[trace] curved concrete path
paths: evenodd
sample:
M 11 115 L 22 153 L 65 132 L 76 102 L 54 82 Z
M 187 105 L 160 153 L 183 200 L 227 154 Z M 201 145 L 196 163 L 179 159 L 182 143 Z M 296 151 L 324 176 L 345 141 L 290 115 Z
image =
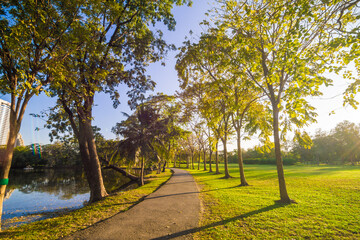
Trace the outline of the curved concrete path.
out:
M 171 169 L 175 172 L 168 182 L 156 191 L 148 196 L 141 202 L 132 208 L 125 212 L 120 213 L 106 220 L 105 220 L 65 238 L 66 239 L 122 239 L 126 240 L 135 239 L 193 239 L 189 230 L 198 227 L 200 209 L 199 192 L 196 184 L 193 178 L 187 171 L 178 169 Z

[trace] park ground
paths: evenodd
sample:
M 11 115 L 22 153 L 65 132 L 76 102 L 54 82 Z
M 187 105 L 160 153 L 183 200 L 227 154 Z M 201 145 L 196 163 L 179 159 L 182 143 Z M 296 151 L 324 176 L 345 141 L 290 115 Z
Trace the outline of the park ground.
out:
M 193 175 L 199 186 L 202 209 L 199 226 L 190 230 L 195 239 L 360 239 L 360 166 L 305 166 L 301 165 L 285 166 L 285 173 L 287 186 L 290 197 L 295 200 L 298 204 L 282 205 L 274 203 L 279 197 L 276 167 L 272 165 L 245 165 L 245 173 L 250 186 L 240 187 L 239 174 L 237 164 L 230 164 L 230 172 L 233 178 L 223 179 L 223 174 L 218 175 L 201 170 L 187 170 Z M 1 233 L 0 238 L 9 239 L 57 239 L 89 226 L 99 221 L 114 215 L 118 212 L 125 211 L 142 200 L 146 196 L 158 189 L 171 175 L 169 171 L 159 176 L 155 174 L 148 177 L 149 183 L 142 187 L 125 192 L 117 193 L 106 199 L 73 212 L 52 219 L 36 222 L 15 228 L 11 228 Z M 223 164 L 219 170 L 223 173 Z
M 297 204 L 284 205 L 274 204 L 279 197 L 276 166 L 270 165 L 245 165 L 245 173 L 250 186 L 240 187 L 239 173 L 237 164 L 230 164 L 230 172 L 233 178 L 225 179 L 220 175 L 201 170 L 190 170 L 201 189 L 200 195 L 203 206 L 203 211 L 200 226 L 194 235 L 195 239 L 360 239 L 360 166 L 285 166 L 285 173 L 288 192 L 290 197 L 295 200 Z M 223 165 L 220 170 L 223 172 Z

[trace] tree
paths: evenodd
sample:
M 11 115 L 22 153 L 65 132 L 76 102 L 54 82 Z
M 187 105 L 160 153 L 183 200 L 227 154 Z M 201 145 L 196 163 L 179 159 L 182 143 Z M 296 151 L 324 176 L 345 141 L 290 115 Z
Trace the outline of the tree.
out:
M 202 34 L 198 43 L 185 42 L 180 52 L 177 56 L 178 60 L 176 66 L 180 79 L 182 80 L 181 87 L 192 94 L 186 94 L 189 96 L 196 97 L 199 115 L 205 120 L 208 127 L 213 128 L 215 127 L 222 133 L 218 135 L 222 141 L 224 149 L 225 179 L 230 177 L 228 169 L 227 158 L 227 141 L 231 131 L 232 125 L 230 124 L 231 102 L 229 95 L 232 86 L 228 83 L 232 76 L 227 73 L 227 67 L 221 59 L 221 56 L 216 54 L 217 49 L 213 36 L 206 34 Z
M 25 110 L 30 100 L 34 95 L 38 95 L 51 80 L 52 82 L 60 67 L 56 62 L 63 62 L 66 58 L 77 46 L 70 47 L 69 42 L 69 31 L 76 28 L 78 21 L 80 17 L 81 1 L 38 1 L 22 0 L 20 1 L 10 0 L 8 1 L 1 1 L 0 6 L 0 90 L 1 94 L 10 94 L 10 127 L 6 149 L 3 158 L 0 174 L 0 178 L 7 180 L 9 175 L 15 142 L 18 133 L 21 125 Z M 2 212 L 2 204 L 6 188 L 6 182 L 0 188 L 0 212 Z
M 280 136 L 280 130 L 285 131 L 290 130 L 290 124 L 294 123 L 297 127 L 301 127 L 314 120 L 316 113 L 306 100 L 305 96 L 320 96 L 319 86 L 332 82 L 321 75 L 325 71 L 326 59 L 332 56 L 332 52 L 325 51 L 324 46 L 329 38 L 329 25 L 334 25 L 343 6 L 343 2 L 325 2 L 317 1 L 313 2 L 303 1 L 266 1 L 262 2 L 252 1 L 224 1 L 221 8 L 220 19 L 216 23 L 221 32 L 228 33 L 235 50 L 231 54 L 243 57 L 234 59 L 235 63 L 243 69 L 256 87 L 260 88 L 270 102 L 273 118 L 273 130 L 280 194 L 280 203 L 291 203 L 286 187 L 281 153 Z M 279 119 L 284 119 L 281 130 Z
M 116 124 L 112 131 L 118 135 L 120 135 L 124 137 L 119 147 L 121 152 L 122 156 L 135 163 L 140 159 L 141 170 L 140 177 L 140 184 L 144 186 L 144 175 L 145 159 L 154 154 L 155 148 L 154 150 L 153 144 L 156 135 L 160 134 L 160 132 L 165 131 L 164 126 L 159 120 L 160 116 L 156 112 L 156 111 L 147 105 L 142 104 L 138 108 L 134 114 L 130 116 L 126 120 Z
M 45 161 L 46 167 L 58 168 L 65 167 L 81 167 L 81 162 L 80 155 L 78 149 L 78 145 L 76 142 L 69 140 L 71 141 L 65 141 L 63 142 L 57 141 L 52 144 L 43 145 L 42 148 L 42 157 Z
M 338 123 L 336 127 L 329 132 L 321 131 L 320 129 L 316 131 L 315 135 L 313 136 L 311 148 L 306 148 L 297 142 L 295 144 L 293 148 L 293 153 L 299 155 L 301 162 L 316 164 L 324 163 L 327 164 L 350 164 L 354 165 L 359 161 L 360 157 L 359 145 L 360 135 L 360 126 L 348 121 L 343 121 L 345 122 Z
M 332 135 L 336 140 L 341 149 L 340 153 L 339 160 L 341 160 L 343 164 L 345 163 L 349 163 L 353 165 L 358 161 L 360 157 L 360 153 L 359 149 L 360 145 L 360 126 L 356 125 L 355 124 L 348 121 L 344 121 L 340 123 L 332 130 Z
M 80 151 L 91 190 L 90 202 L 99 200 L 107 195 L 103 183 L 98 156 L 91 125 L 92 119 L 92 108 L 94 104 L 94 97 L 97 92 L 109 93 L 116 107 L 119 103 L 119 94 L 116 88 L 122 83 L 129 88 L 127 94 L 130 98 L 129 103 L 134 109 L 138 100 L 144 100 L 144 92 L 153 88 L 155 84 L 146 73 L 145 69 L 148 64 L 160 60 L 169 49 L 173 49 L 172 45 L 167 45 L 161 38 L 163 32 L 150 30 L 149 25 L 161 21 L 167 26 L 169 30 L 174 30 L 175 21 L 171 13 L 172 5 L 190 4 L 189 0 L 170 0 L 158 2 L 137 0 L 131 1 L 98 1 L 89 6 L 88 10 L 81 13 L 85 16 L 81 24 L 81 32 L 75 32 L 72 36 L 75 42 L 83 42 L 82 47 L 72 54 L 68 61 L 64 63 L 63 71 L 59 77 L 59 84 L 52 85 L 52 90 L 58 97 L 58 103 L 66 112 L 79 142 Z M 76 128 L 74 122 L 78 122 L 78 129 Z
M 116 124 L 112 131 L 124 138 L 120 144 L 120 153 L 123 157 L 136 162 L 139 156 L 141 163 L 141 185 L 144 185 L 144 168 L 146 164 L 152 162 L 149 160 L 154 159 L 160 167 L 160 156 L 165 152 L 166 157 L 173 156 L 176 149 L 176 141 L 186 135 L 186 132 L 176 125 L 176 111 L 177 107 L 171 104 L 174 99 L 173 97 L 164 95 L 158 95 L 149 98 L 149 100 L 138 106 L 136 111 L 124 121 Z
M 166 134 L 163 134 L 161 138 L 157 138 L 158 144 L 154 145 L 157 151 L 161 157 L 159 160 L 159 166 L 163 160 L 163 172 L 166 164 L 168 162 L 173 158 L 175 166 L 175 158 L 176 152 L 182 151 L 182 141 L 187 138 L 189 132 L 181 128 L 187 122 L 187 117 L 181 116 L 181 104 L 175 96 L 170 96 L 160 93 L 159 92 L 156 96 L 151 96 L 147 103 L 157 110 L 162 118 L 166 119 L 166 124 L 167 130 Z
M 13 155 L 12 164 L 12 168 L 19 168 L 23 169 L 29 165 L 33 167 L 37 167 L 46 165 L 46 161 L 43 157 L 41 153 L 35 154 L 35 152 L 33 148 L 37 146 L 17 146 L 19 147 L 15 147 Z
M 195 155 L 196 153 L 197 145 L 196 136 L 192 133 L 191 135 L 190 133 L 184 142 L 185 145 L 187 150 L 190 152 L 191 160 L 191 168 L 194 169 L 195 169 L 194 162 Z

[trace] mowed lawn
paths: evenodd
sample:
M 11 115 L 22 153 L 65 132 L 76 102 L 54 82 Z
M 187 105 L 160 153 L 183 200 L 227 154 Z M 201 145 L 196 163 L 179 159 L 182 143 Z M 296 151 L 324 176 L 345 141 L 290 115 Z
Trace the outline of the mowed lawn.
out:
M 200 228 L 196 229 L 195 239 L 360 239 L 360 166 L 285 166 L 285 174 L 287 187 L 290 198 L 295 200 L 298 204 L 284 205 L 275 204 L 275 200 L 279 200 L 279 192 L 277 179 L 276 166 L 268 165 L 245 165 L 246 178 L 250 186 L 244 187 L 239 187 L 239 173 L 237 164 L 230 164 L 231 179 L 222 179 L 223 174 L 217 175 L 200 170 L 189 170 L 195 178 L 201 189 L 201 197 L 203 205 L 203 209 Z M 222 165 L 220 171 L 223 173 Z

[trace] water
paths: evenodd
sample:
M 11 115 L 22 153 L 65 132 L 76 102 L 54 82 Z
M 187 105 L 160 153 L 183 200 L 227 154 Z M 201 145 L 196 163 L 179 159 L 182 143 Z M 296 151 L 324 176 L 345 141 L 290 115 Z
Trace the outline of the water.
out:
M 3 207 L 2 226 L 4 228 L 51 217 L 60 211 L 65 211 L 80 208 L 89 200 L 89 190 L 85 175 L 82 171 L 69 169 L 70 170 L 56 170 L 52 169 L 27 171 L 25 170 L 16 170 L 12 169 L 10 173 L 8 186 Z M 103 172 L 105 186 L 108 191 L 114 190 L 128 181 L 125 177 L 112 170 L 107 170 Z

